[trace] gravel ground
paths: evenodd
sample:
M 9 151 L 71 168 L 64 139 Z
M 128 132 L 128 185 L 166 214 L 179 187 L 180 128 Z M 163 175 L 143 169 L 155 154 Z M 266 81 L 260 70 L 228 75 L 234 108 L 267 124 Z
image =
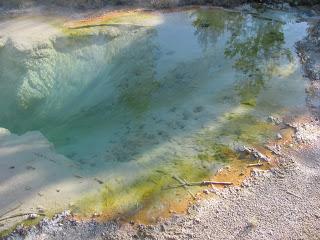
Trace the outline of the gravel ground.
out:
M 299 43 L 297 48 L 305 68 L 306 75 L 311 79 L 310 87 L 306 90 L 309 96 L 307 102 L 311 115 L 290 123 L 295 129 L 295 142 L 291 145 L 282 146 L 278 160 L 278 167 L 267 171 L 253 170 L 250 177 L 239 187 L 212 190 L 211 197 L 190 207 L 187 215 L 174 216 L 170 219 L 151 226 L 122 223 L 115 221 L 104 223 L 92 222 L 81 222 L 70 219 L 68 211 L 58 215 L 51 220 L 45 219 L 39 225 L 27 230 L 23 227 L 18 227 L 15 232 L 5 239 L 26 239 L 30 240 L 51 239 L 59 240 L 66 239 L 70 240 L 81 239 L 165 239 L 169 240 L 188 239 L 312 239 L 320 239 L 320 129 L 319 116 L 320 96 L 318 76 L 319 72 L 320 46 L 320 31 L 318 31 L 320 25 L 316 23 L 310 27 L 311 34 L 303 41 Z

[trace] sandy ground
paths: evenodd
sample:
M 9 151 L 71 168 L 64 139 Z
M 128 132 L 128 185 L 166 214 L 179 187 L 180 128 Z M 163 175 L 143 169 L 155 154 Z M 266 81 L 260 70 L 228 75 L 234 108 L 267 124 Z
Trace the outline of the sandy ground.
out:
M 169 219 L 161 221 L 155 225 L 143 225 L 124 223 L 117 221 L 112 221 L 104 223 L 100 223 L 93 220 L 84 222 L 73 219 L 69 212 L 64 212 L 51 219 L 44 219 L 36 226 L 29 229 L 20 226 L 9 236 L 4 239 L 26 239 L 30 240 L 51 239 L 136 239 L 250 239 L 320 239 L 320 143 L 319 110 L 319 84 L 317 80 L 312 78 L 308 72 L 317 70 L 317 54 L 308 54 L 308 52 L 315 53 L 317 42 L 312 43 L 311 39 L 306 39 L 305 44 L 299 50 L 300 56 L 310 56 L 309 63 L 306 73 L 311 79 L 310 87 L 306 90 L 309 94 L 307 104 L 310 110 L 310 115 L 294 119 L 286 123 L 291 125 L 295 130 L 295 140 L 293 145 L 284 145 L 276 157 L 279 163 L 277 168 L 266 171 L 253 169 L 250 177 L 241 186 L 222 189 L 210 189 L 208 199 L 200 201 L 189 208 L 187 215 L 176 215 Z M 0 136 L 5 137 L 11 136 L 3 129 Z M 10 166 L 5 166 L 6 171 L 11 171 Z M 304 57 L 301 61 L 305 64 Z M 307 52 L 305 45 L 309 47 Z M 33 170 L 29 166 L 28 171 Z

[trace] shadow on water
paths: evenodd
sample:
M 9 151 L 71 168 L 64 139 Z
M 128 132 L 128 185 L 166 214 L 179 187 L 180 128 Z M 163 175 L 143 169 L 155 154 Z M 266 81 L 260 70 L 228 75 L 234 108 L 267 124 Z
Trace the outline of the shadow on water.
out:
M 202 180 L 213 175 L 219 167 L 239 158 L 232 148 L 234 144 L 260 144 L 272 137 L 274 127 L 260 118 L 290 107 L 279 103 L 276 108 L 265 111 L 259 106 L 267 103 L 260 94 L 271 84 L 275 84 L 275 68 L 294 62 L 294 58 L 289 47 L 285 45 L 284 24 L 253 18 L 249 15 L 221 10 L 198 10 L 191 13 L 172 13 L 178 16 L 187 16 L 189 25 L 193 19 L 191 35 L 195 36 L 200 51 L 191 59 L 180 53 L 165 52 L 160 42 L 155 41 L 161 33 L 159 29 L 143 28 L 129 29 L 125 34 L 121 33 L 111 40 L 102 35 L 80 41 L 60 39 L 53 43 L 53 48 L 45 48 L 33 55 L 17 58 L 18 54 L 7 47 L 0 49 L 0 61 L 7 59 L 6 65 L 0 64 L 0 80 L 5 83 L 0 98 L 9 100 L 0 105 L 6 114 L 0 116 L 0 125 L 20 134 L 31 130 L 40 130 L 55 146 L 58 151 L 80 164 L 80 173 L 91 177 L 102 173 L 107 180 L 98 195 L 84 197 L 73 210 L 81 212 L 91 212 L 98 208 L 117 213 L 135 212 L 151 202 L 156 202 L 164 196 L 170 197 L 180 192 L 164 191 L 163 187 L 174 183 L 172 176 L 177 175 L 192 181 Z M 170 63 L 169 67 L 159 68 L 161 59 Z M 186 22 L 170 23 L 182 28 Z M 8 64 L 16 67 L 9 71 L 5 68 Z M 19 83 L 12 86 L 11 82 Z

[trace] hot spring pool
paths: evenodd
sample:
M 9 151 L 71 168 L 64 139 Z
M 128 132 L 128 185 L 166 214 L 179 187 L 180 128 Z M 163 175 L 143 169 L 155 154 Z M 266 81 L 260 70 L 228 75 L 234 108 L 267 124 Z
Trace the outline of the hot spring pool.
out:
M 274 139 L 278 130 L 275 125 L 267 121 L 268 116 L 282 116 L 305 109 L 305 82 L 295 50 L 294 44 L 305 35 L 307 23 L 300 21 L 296 13 L 271 10 L 229 11 L 221 9 L 199 9 L 169 12 L 138 12 L 116 16 L 110 20 L 92 19 L 85 22 L 70 21 L 57 16 L 28 16 L 4 19 L 0 24 L 0 125 L 19 135 L 32 131 L 41 132 L 53 146 L 53 151 L 64 156 L 68 164 L 61 164 L 55 170 L 60 168 L 69 173 L 68 181 L 74 181 L 71 187 L 57 191 L 59 203 L 69 204 L 74 212 L 84 215 L 99 211 L 105 216 L 125 215 L 138 215 L 143 219 L 151 220 L 173 208 L 177 211 L 184 210 L 190 195 L 183 189 L 166 189 L 170 185 L 178 184 L 172 177 L 177 176 L 188 181 L 208 180 L 221 168 L 227 166 L 235 169 L 237 174 L 245 169 L 247 160 L 241 158 L 235 150 L 237 146 L 262 146 L 268 141 Z M 49 181 L 40 186 L 43 193 L 48 186 L 68 180 L 56 173 L 53 183 Z M 35 169 L 42 177 L 52 173 L 49 166 Z M 67 197 L 68 191 L 76 194 L 71 206 Z M 195 193 L 200 189 L 196 187 L 191 190 Z M 47 208 L 59 208 L 51 205 Z

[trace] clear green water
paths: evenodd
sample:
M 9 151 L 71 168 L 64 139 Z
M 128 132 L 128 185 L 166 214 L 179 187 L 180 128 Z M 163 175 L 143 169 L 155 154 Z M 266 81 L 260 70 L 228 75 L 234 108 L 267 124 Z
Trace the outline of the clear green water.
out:
M 256 15 L 226 11 L 219 9 L 201 9 L 169 13 L 160 13 L 163 22 L 153 27 L 131 26 L 111 27 L 117 34 L 95 34 L 76 37 L 59 37 L 49 45 L 41 45 L 32 51 L 21 52 L 9 44 L 0 47 L 0 126 L 19 134 L 34 130 L 41 131 L 54 145 L 56 150 L 71 159 L 80 166 L 79 174 L 90 177 L 97 176 L 105 182 L 98 196 L 88 196 L 80 202 L 80 208 L 89 209 L 99 205 L 103 209 L 112 208 L 119 212 L 139 209 L 145 204 L 158 201 L 160 196 L 167 194 L 161 187 L 174 183 L 171 175 L 178 175 L 189 180 L 203 180 L 214 174 L 218 168 L 228 163 L 238 156 L 233 151 L 233 147 L 240 144 L 253 145 L 261 144 L 274 137 L 273 126 L 267 122 L 267 116 L 275 114 L 286 114 L 305 105 L 304 80 L 293 44 L 304 36 L 308 24 L 296 21 L 295 14 L 267 10 Z

